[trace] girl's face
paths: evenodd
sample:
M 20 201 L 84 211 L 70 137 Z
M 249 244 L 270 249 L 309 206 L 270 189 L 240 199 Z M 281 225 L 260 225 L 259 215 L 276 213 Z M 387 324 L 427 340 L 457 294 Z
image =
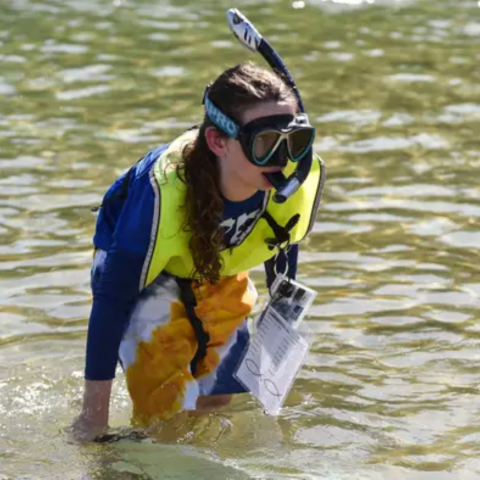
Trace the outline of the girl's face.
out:
M 262 167 L 253 165 L 246 157 L 239 141 L 231 138 L 219 135 L 215 128 L 209 127 L 206 132 L 207 140 L 210 147 L 219 159 L 221 176 L 220 185 L 223 195 L 230 200 L 239 201 L 248 198 L 260 190 L 266 191 L 274 188 L 262 173 L 276 172 L 283 169 L 279 167 Z M 240 120 L 244 125 L 255 119 L 268 116 L 287 114 L 296 115 L 296 106 L 290 103 L 266 102 L 245 110 Z

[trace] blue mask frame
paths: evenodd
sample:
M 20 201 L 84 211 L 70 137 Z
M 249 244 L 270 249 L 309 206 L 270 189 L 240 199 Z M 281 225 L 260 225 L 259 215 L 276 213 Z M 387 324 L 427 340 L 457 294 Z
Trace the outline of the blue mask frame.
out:
M 280 166 L 284 167 L 288 161 L 299 162 L 309 153 L 315 138 L 315 128 L 310 124 L 306 113 L 301 113 L 296 116 L 286 114 L 261 117 L 253 120 L 242 127 L 209 99 L 207 86 L 203 102 L 207 116 L 215 126 L 232 138 L 239 141 L 248 160 L 253 164 L 260 167 Z M 264 158 L 258 158 L 255 154 L 255 144 L 260 134 L 266 132 L 278 133 L 279 138 Z M 304 136 L 305 144 L 296 156 L 291 150 L 288 140 L 291 135 L 299 135 L 299 131 Z

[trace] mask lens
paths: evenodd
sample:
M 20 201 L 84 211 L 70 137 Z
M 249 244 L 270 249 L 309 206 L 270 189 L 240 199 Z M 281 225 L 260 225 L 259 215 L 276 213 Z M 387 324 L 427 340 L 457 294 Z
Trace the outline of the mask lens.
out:
M 310 148 L 313 138 L 313 132 L 311 129 L 303 128 L 294 131 L 289 134 L 288 139 L 288 146 L 292 161 L 298 161 L 306 152 Z
M 256 135 L 253 146 L 253 154 L 254 158 L 257 163 L 261 164 L 267 161 L 269 157 L 277 143 L 280 136 L 279 132 L 271 131 L 263 131 Z

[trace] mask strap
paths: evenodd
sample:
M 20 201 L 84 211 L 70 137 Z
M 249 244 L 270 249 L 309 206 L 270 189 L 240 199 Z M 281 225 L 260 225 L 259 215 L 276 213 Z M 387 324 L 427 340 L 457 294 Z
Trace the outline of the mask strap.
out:
M 208 83 L 205 88 L 204 94 L 202 98 L 202 105 L 205 105 L 205 101 L 208 96 L 209 91 L 212 85 L 212 83 Z
M 206 115 L 212 122 L 216 126 L 230 137 L 234 139 L 238 138 L 240 131 L 240 126 L 236 122 L 226 114 L 209 98 L 209 92 L 212 84 L 208 84 L 203 95 L 202 104 L 204 107 Z

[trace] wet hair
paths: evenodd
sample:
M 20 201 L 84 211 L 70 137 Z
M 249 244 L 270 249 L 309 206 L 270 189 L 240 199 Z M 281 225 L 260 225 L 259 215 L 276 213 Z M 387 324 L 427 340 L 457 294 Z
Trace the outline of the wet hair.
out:
M 216 284 L 220 278 L 222 265 L 220 254 L 223 244 L 223 232 L 220 227 L 223 211 L 223 202 L 219 187 L 220 169 L 216 155 L 209 149 L 205 136 L 206 129 L 214 125 L 206 115 L 199 129 L 197 139 L 184 149 L 182 163 L 182 178 L 186 184 L 185 215 L 185 227 L 190 233 L 189 249 L 193 258 L 194 268 L 193 277 Z M 240 124 L 243 112 L 264 102 L 285 102 L 297 105 L 296 96 L 280 77 L 271 71 L 248 62 L 225 70 L 210 86 L 208 96 L 223 112 Z M 225 133 L 218 131 L 226 137 Z

